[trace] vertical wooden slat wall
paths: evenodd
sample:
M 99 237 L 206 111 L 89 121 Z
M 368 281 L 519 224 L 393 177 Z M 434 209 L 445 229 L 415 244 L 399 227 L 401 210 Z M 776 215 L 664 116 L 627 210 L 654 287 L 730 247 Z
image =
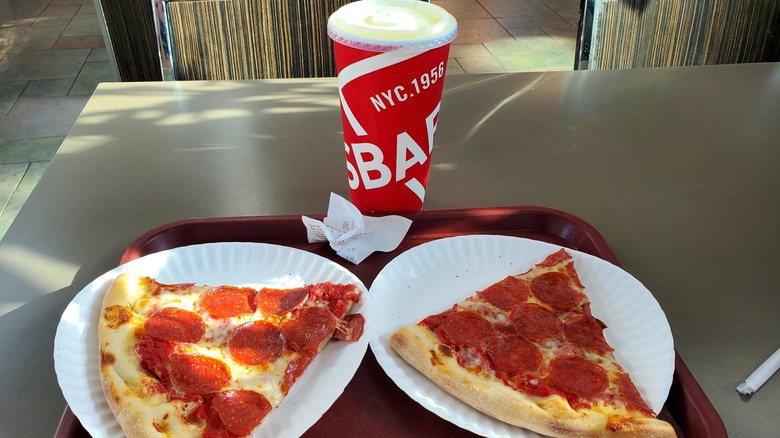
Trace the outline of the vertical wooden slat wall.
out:
M 318 77 L 336 76 L 332 45 L 327 35 L 327 20 L 331 13 L 351 0 L 206 0 L 202 1 L 173 1 L 166 3 L 166 12 L 174 80 L 222 80 L 271 78 Z
M 592 35 L 589 69 L 685 66 L 692 65 L 780 61 L 780 0 L 601 0 L 596 7 Z
M 110 47 L 114 53 L 114 57 L 117 61 L 117 70 L 122 81 L 156 81 L 162 79 L 162 73 L 158 53 L 151 0 L 100 0 L 99 3 L 102 10 L 107 32 L 111 41 Z

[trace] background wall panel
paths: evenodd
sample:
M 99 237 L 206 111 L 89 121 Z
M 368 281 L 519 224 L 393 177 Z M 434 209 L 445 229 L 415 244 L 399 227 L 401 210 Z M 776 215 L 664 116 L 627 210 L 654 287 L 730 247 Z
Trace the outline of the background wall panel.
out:
M 692 65 L 780 61 L 780 0 L 582 0 L 583 11 L 592 13 L 592 25 L 581 25 L 581 46 L 589 50 L 585 53 L 579 50 L 578 69 L 596 69 L 681 66 Z
M 204 1 L 173 1 L 165 3 L 165 14 L 169 39 L 173 78 L 179 80 L 220 79 L 292 78 L 324 77 L 336 75 L 332 44 L 327 35 L 327 20 L 331 13 L 351 0 L 208 0 Z

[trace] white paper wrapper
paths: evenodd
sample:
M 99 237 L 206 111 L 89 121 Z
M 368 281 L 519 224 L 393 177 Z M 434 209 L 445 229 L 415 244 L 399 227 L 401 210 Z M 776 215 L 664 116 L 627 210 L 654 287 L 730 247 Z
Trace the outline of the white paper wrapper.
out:
M 779 348 L 742 383 L 736 388 L 739 393 L 748 395 L 756 392 L 780 367 L 780 348 Z
M 412 221 L 407 218 L 395 215 L 380 217 L 365 216 L 352 204 L 341 196 L 331 193 L 327 216 L 321 221 L 305 216 L 301 217 L 307 229 L 307 235 L 309 243 L 328 241 L 338 255 L 353 263 L 358 264 L 375 251 L 389 252 L 397 248 L 407 233 Z

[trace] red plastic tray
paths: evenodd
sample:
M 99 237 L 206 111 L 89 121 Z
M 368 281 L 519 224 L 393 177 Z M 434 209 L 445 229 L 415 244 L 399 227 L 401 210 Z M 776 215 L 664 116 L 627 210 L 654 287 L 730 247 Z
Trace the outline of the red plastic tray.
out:
M 592 254 L 617 265 L 618 261 L 598 231 L 586 222 L 568 213 L 541 207 L 504 207 L 500 208 L 442 210 L 423 211 L 408 215 L 414 223 L 399 248 L 389 253 L 374 253 L 359 265 L 355 265 L 337 256 L 327 243 L 307 243 L 306 230 L 299 216 L 207 218 L 179 221 L 150 230 L 130 245 L 121 259 L 121 263 L 152 253 L 171 248 L 194 244 L 229 241 L 262 242 L 289 246 L 309 251 L 334 261 L 353 272 L 369 287 L 376 276 L 387 263 L 400 253 L 419 244 L 444 237 L 467 234 L 499 234 L 536 239 Z M 369 436 L 373 438 L 417 436 L 436 437 L 471 437 L 475 435 L 440 418 L 412 400 L 385 374 L 369 348 L 353 379 L 342 394 L 320 420 L 306 432 L 305 437 L 338 437 Z M 677 353 L 676 366 L 668 399 L 659 417 L 672 423 L 680 436 L 726 438 L 727 432 L 719 415 Z M 57 438 L 87 437 L 88 435 L 68 407 L 55 434 Z M 310 215 L 321 220 L 321 215 Z

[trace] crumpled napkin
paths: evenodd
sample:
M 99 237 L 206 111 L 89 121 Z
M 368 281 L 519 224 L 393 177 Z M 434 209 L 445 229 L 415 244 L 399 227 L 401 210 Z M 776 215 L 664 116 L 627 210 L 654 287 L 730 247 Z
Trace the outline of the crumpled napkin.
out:
M 358 264 L 375 251 L 389 252 L 397 248 L 410 228 L 412 221 L 405 217 L 394 215 L 379 217 L 364 216 L 354 205 L 339 195 L 331 193 L 327 215 L 322 222 L 302 215 L 303 224 L 307 227 L 307 238 L 310 243 L 328 241 L 338 255 L 353 263 Z

